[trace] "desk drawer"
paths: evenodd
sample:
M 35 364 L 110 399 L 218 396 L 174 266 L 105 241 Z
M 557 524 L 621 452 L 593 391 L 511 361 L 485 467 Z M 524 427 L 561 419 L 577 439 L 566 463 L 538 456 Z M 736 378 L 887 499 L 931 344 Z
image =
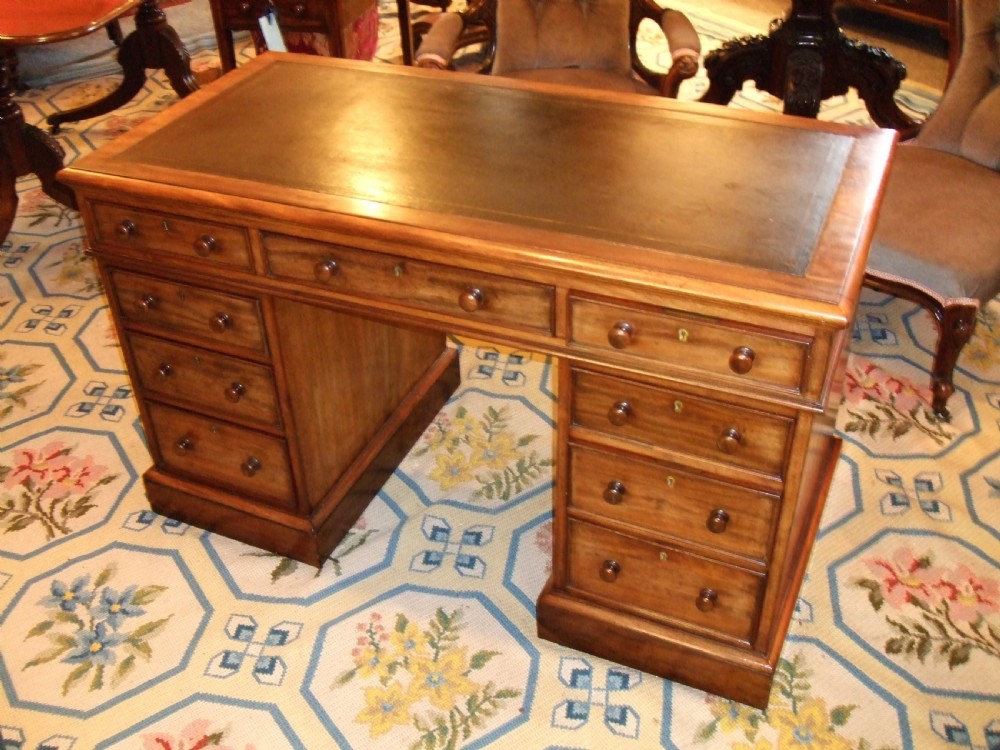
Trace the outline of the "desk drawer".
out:
M 339 245 L 323 243 L 280 235 L 264 235 L 263 240 L 270 271 L 275 277 L 309 282 L 323 287 L 369 299 L 387 299 L 435 312 L 513 328 L 538 330 L 549 335 L 552 331 L 553 287 L 508 279 L 498 276 L 376 253 Z
M 740 640 L 750 641 L 756 629 L 759 601 L 765 577 L 743 569 L 713 562 L 666 545 L 654 544 L 582 522 L 569 521 L 568 585 L 604 600 L 611 606 L 664 616 Z
M 287 450 L 283 440 L 250 430 L 152 402 L 146 402 L 151 422 L 152 439 L 166 469 L 243 494 L 249 494 L 277 506 L 290 507 L 294 505 L 293 485 Z
M 272 0 L 276 13 L 279 25 L 286 30 L 305 30 L 314 28 L 326 31 L 326 9 L 332 0 Z
M 94 230 L 98 241 L 146 251 L 157 251 L 200 260 L 216 265 L 249 270 L 252 266 L 247 235 L 244 229 L 236 227 L 206 222 L 199 219 L 183 218 L 148 212 L 110 204 L 96 203 L 91 206 L 96 220 Z
M 687 369 L 749 381 L 797 393 L 801 391 L 809 349 L 808 340 L 750 329 L 730 321 L 713 321 L 672 312 L 657 312 L 574 298 L 571 302 L 571 344 L 604 352 L 617 351 L 662 367 Z
M 113 270 L 111 274 L 112 291 L 119 304 L 121 316 L 127 325 L 145 326 L 167 336 L 178 333 L 197 336 L 207 342 L 221 343 L 265 354 L 266 346 L 260 309 L 257 299 L 241 297 L 121 271 Z
M 611 521 L 628 524 L 752 558 L 762 563 L 767 562 L 773 520 L 778 503 L 776 496 L 685 471 L 670 465 L 637 459 L 574 444 L 571 448 L 571 478 L 570 507 Z
M 604 376 L 575 369 L 573 373 L 572 414 L 574 425 L 677 452 L 765 473 L 780 479 L 794 421 L 776 415 L 697 397 L 678 391 L 640 384 L 621 378 Z
M 194 406 L 240 422 L 276 428 L 281 424 L 273 375 L 270 367 L 200 349 L 132 333 L 129 337 L 129 345 L 135 361 L 137 375 L 144 394 L 189 402 Z

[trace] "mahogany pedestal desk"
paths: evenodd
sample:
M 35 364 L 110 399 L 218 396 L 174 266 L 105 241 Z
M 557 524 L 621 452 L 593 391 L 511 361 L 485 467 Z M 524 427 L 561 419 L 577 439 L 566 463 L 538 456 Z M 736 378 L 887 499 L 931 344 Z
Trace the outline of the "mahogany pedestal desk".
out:
M 553 355 L 558 371 L 553 573 L 537 604 L 540 636 L 757 706 L 764 706 L 840 446 L 830 421 L 839 399 L 838 378 L 895 134 L 632 96 L 310 56 L 266 55 L 213 83 L 60 173 L 77 194 L 133 380 L 154 463 L 143 479 L 155 511 L 319 566 L 460 381 L 446 331 Z M 425 148 L 424 133 L 447 131 L 457 119 L 479 139 L 458 138 Z M 267 110 L 264 120 L 229 114 Z

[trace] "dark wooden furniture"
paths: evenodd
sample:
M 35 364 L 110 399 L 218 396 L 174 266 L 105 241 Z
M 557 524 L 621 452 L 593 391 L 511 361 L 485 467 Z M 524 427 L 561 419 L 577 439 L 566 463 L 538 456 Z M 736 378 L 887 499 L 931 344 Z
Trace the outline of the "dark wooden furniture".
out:
M 36 127 L 25 123 L 23 113 L 15 99 L 17 60 L 16 54 L 19 47 L 69 40 L 88 34 L 105 26 L 112 41 L 121 44 L 118 18 L 139 4 L 141 0 L 84 0 L 74 3 L 19 3 L 14 0 L 6 0 L 0 4 L 0 243 L 5 239 L 11 228 L 17 208 L 16 178 L 36 173 L 46 194 L 65 205 L 75 207 L 75 198 L 70 190 L 61 185 L 54 176 L 62 166 L 65 153 L 57 141 Z
M 841 4 L 860 8 L 892 18 L 934 28 L 947 38 L 950 37 L 950 28 L 953 20 L 948 7 L 952 4 L 947 0 L 840 0 Z
M 959 52 L 958 60 L 938 107 L 914 139 L 897 152 L 875 234 L 865 280 L 867 286 L 921 304 L 932 316 L 939 332 L 931 370 L 932 408 L 939 419 L 950 420 L 947 403 L 954 391 L 953 373 L 959 356 L 975 330 L 979 308 L 1000 293 L 1000 221 L 992 207 L 1000 204 L 1000 90 L 994 70 L 998 59 L 996 0 L 952 0 L 957 35 L 952 47 Z
M 350 35 L 352 24 L 372 7 L 372 0 L 210 0 L 213 20 L 222 70 L 228 72 L 236 67 L 233 33 L 239 31 L 251 31 L 257 52 L 265 50 L 266 46 L 260 31 L 258 19 L 270 14 L 283 32 L 313 32 L 325 36 L 332 57 L 353 57 Z
M 154 510 L 285 555 L 320 565 L 457 381 L 445 331 L 555 356 L 558 374 L 553 574 L 538 602 L 538 633 L 549 639 L 749 703 L 764 706 L 841 443 L 832 430 L 843 360 L 894 133 L 635 96 L 297 55 L 259 57 L 66 169 L 65 180 L 75 188 L 128 362 L 154 462 L 144 481 Z M 448 139 L 426 150 L 423 133 L 446 131 L 459 121 L 478 137 Z M 266 108 L 271 116 L 251 120 L 229 114 Z
M 905 137 L 914 132 L 916 124 L 896 103 L 894 96 L 906 74 L 905 66 L 885 50 L 846 37 L 839 27 L 833 12 L 834 0 L 792 0 L 791 8 L 784 20 L 774 22 L 769 34 L 744 37 L 728 41 L 705 57 L 704 64 L 710 84 L 700 101 L 727 105 L 746 81 L 753 81 L 756 87 L 783 100 L 785 114 L 816 118 L 822 101 L 855 88 L 876 125 L 901 131 Z

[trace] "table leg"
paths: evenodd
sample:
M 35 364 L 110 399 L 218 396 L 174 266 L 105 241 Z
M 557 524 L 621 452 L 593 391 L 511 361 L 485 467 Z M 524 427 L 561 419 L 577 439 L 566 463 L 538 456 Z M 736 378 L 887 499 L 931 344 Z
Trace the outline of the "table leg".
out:
M 906 67 L 884 50 L 846 37 L 839 27 L 833 14 L 833 0 L 793 0 L 787 19 L 773 21 L 769 34 L 744 37 L 728 41 L 704 58 L 710 84 L 700 101 L 727 105 L 746 81 L 752 80 L 757 88 L 783 100 L 785 114 L 816 118 L 823 100 L 855 88 L 876 125 L 910 133 L 915 131 L 917 124 L 899 108 L 893 96 L 906 74 Z
M 15 217 L 18 203 L 16 181 L 18 177 L 31 173 L 36 174 L 40 179 L 44 192 L 54 199 L 76 209 L 76 201 L 73 192 L 56 180 L 56 174 L 63 165 L 64 151 L 53 137 L 36 127 L 25 123 L 22 110 L 14 99 L 11 60 L 14 54 L 13 50 L 0 48 L 0 242 L 7 237 Z
M 191 70 L 189 54 L 174 29 L 167 23 L 165 13 L 159 6 L 159 0 L 143 0 L 136 13 L 135 30 L 123 40 L 118 53 L 118 61 L 123 70 L 124 76 L 118 88 L 100 100 L 76 109 L 51 115 L 46 120 L 55 134 L 62 123 L 89 119 L 109 112 L 129 102 L 140 91 L 146 80 L 146 69 L 163 69 L 176 93 L 183 98 L 199 88 Z

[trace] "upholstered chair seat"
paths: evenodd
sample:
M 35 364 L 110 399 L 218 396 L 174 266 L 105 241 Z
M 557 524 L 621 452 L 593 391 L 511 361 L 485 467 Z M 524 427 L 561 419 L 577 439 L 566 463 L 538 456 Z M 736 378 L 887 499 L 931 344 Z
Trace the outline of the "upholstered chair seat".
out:
M 940 331 L 932 370 L 933 410 L 942 419 L 950 418 L 946 403 L 954 390 L 953 373 L 959 354 L 973 332 L 980 307 L 1000 293 L 1000 47 L 998 43 L 1000 6 L 997 0 L 965 0 L 954 10 L 960 21 L 955 42 L 961 45 L 958 61 L 938 107 L 914 139 L 897 147 L 876 227 L 866 271 L 866 285 L 922 304 L 933 316 Z
M 681 82 L 695 75 L 699 65 L 700 39 L 686 15 L 674 10 L 661 8 L 650 0 L 481 0 L 472 4 L 466 12 L 442 14 L 425 35 L 415 56 L 415 64 L 420 67 L 446 69 L 454 67 L 454 57 L 468 28 L 488 28 L 493 36 L 482 71 L 501 76 L 622 92 L 676 96 Z M 635 40 L 642 19 L 650 19 L 661 29 L 671 55 L 671 67 L 665 72 L 652 70 L 638 56 Z

